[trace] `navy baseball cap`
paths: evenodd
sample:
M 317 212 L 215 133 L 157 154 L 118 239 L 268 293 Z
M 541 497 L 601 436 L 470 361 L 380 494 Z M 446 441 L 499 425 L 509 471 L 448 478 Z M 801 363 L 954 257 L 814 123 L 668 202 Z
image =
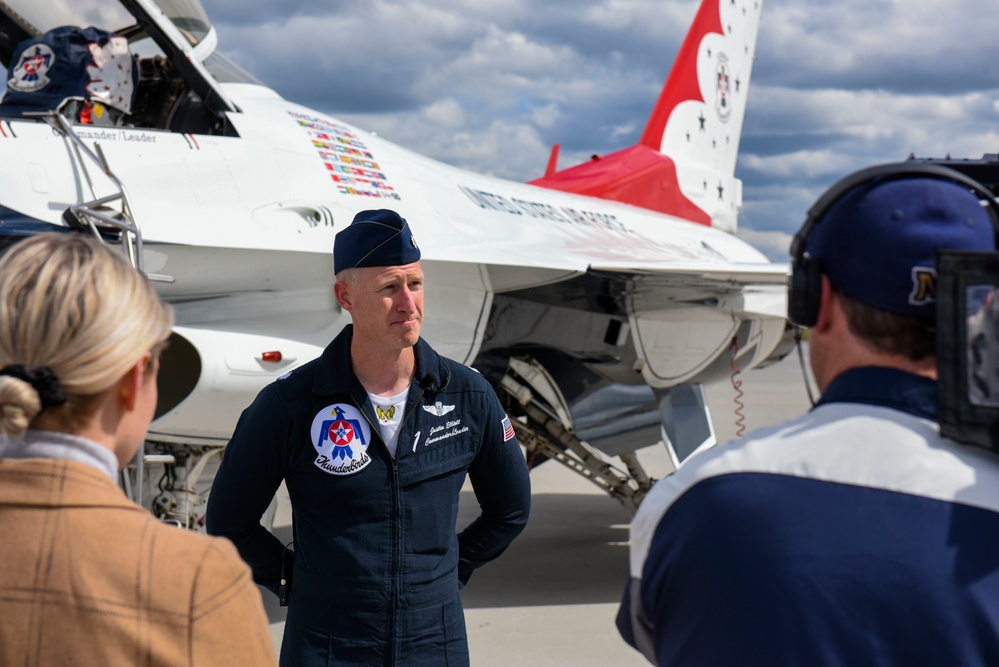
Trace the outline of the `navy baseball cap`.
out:
M 838 199 L 822 217 L 807 239 L 806 251 L 814 258 L 837 290 L 859 301 L 897 314 L 924 319 L 935 318 L 936 258 L 938 250 L 994 251 L 996 232 L 990 213 L 967 187 L 941 178 L 914 176 L 899 179 L 862 183 Z
M 334 274 L 349 268 L 362 267 L 400 266 L 420 261 L 421 254 L 407 221 L 391 209 L 363 210 L 354 217 L 351 224 L 335 236 L 333 252 L 334 256 Z

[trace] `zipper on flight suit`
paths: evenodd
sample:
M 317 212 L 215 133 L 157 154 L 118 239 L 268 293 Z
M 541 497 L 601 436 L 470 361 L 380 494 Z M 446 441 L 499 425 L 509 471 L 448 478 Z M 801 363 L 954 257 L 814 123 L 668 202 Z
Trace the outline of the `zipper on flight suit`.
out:
M 397 516 L 395 524 L 393 570 L 393 610 L 391 619 L 390 630 L 393 639 L 392 646 L 392 665 L 399 664 L 400 657 L 397 652 L 398 644 L 396 635 L 397 615 L 396 611 L 401 597 L 402 582 L 401 568 L 402 558 L 401 547 L 402 539 L 401 534 L 403 522 L 403 518 L 401 509 L 402 501 L 399 479 L 398 456 L 392 456 L 393 482 L 396 499 L 394 510 Z M 400 437 L 406 424 L 421 401 L 424 394 L 424 389 L 420 388 L 412 403 L 410 410 L 404 415 L 399 427 Z M 397 455 L 400 450 L 397 445 Z
M 389 634 L 392 650 L 392 659 L 390 664 L 394 665 L 398 664 L 399 658 L 397 651 L 397 610 L 401 595 L 401 571 L 400 564 L 402 559 L 401 546 L 402 539 L 401 534 L 402 519 L 401 504 L 401 491 L 399 481 L 399 470 L 397 457 L 390 454 L 393 477 L 393 491 L 395 498 L 393 509 L 395 515 L 394 519 L 392 571 L 391 573 L 392 585 L 391 609 L 389 621 Z M 412 416 L 426 391 L 421 387 L 413 401 L 411 409 L 404 416 L 399 426 L 399 433 L 401 434 L 408 420 Z M 388 453 L 387 447 L 381 435 L 381 430 L 377 423 L 373 423 L 363 409 L 359 411 L 377 435 Z M 397 454 L 399 449 L 397 445 Z
M 392 522 L 394 527 L 393 536 L 391 573 L 390 574 L 392 591 L 390 600 L 388 638 L 391 655 L 390 665 L 397 665 L 398 657 L 396 653 L 397 610 L 399 601 L 399 563 L 401 559 L 400 547 L 401 543 L 400 532 L 401 522 L 399 476 L 397 457 L 391 455 L 382 435 L 380 427 L 377 421 L 373 422 L 363 407 L 359 411 L 372 428 L 372 433 L 377 433 L 379 439 L 385 452 L 389 455 L 392 469 L 392 482 L 394 499 L 392 511 L 395 515 Z M 400 432 L 405 422 L 405 418 L 399 427 Z

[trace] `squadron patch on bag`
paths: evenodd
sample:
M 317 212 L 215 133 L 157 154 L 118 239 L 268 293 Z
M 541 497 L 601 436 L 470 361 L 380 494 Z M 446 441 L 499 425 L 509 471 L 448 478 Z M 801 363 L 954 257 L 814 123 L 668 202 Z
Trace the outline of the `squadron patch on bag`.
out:
M 315 461 L 316 466 L 331 475 L 344 476 L 355 474 L 364 468 L 372 461 L 366 451 L 371 441 L 370 426 L 357 408 L 348 404 L 334 404 L 323 409 L 315 416 L 311 429 L 311 438 L 318 455 Z
M 8 87 L 19 92 L 34 92 L 47 86 L 52 80 L 46 75 L 55 63 L 56 57 L 52 49 L 46 44 L 40 43 L 25 49 L 7 82 Z

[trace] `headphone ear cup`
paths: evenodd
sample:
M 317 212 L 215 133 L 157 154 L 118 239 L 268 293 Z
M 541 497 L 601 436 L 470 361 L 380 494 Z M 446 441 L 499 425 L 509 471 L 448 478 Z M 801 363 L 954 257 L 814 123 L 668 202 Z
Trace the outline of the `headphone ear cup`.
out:
M 795 324 L 802 327 L 812 327 L 817 322 L 821 298 L 821 273 L 817 263 L 805 255 L 793 263 L 790 281 L 788 303 L 788 319 Z

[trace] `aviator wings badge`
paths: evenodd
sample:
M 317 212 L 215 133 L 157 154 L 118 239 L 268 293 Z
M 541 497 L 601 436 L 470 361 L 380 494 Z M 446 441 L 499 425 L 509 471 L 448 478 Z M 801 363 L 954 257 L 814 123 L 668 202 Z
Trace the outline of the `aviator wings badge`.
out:
M 443 405 L 441 401 L 437 401 L 433 406 L 426 405 L 422 406 L 424 410 L 438 417 L 443 416 L 454 410 L 455 406 L 453 405 Z

